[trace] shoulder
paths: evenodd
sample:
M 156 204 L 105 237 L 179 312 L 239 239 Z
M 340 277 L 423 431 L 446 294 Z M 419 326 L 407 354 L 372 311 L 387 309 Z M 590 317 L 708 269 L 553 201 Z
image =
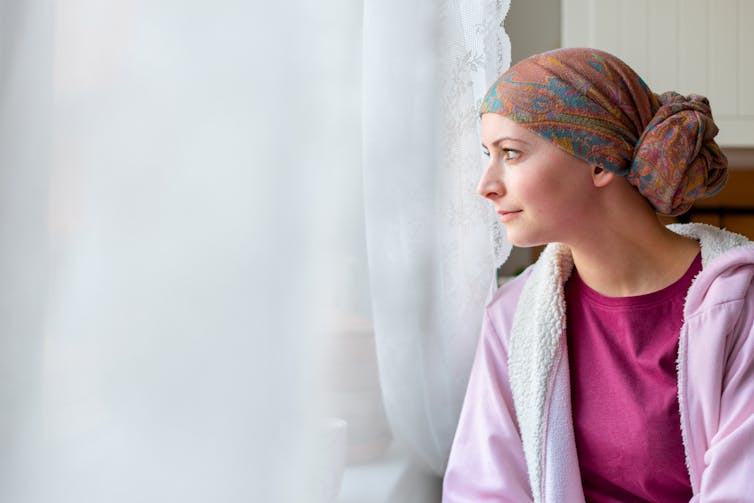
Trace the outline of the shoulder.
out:
M 725 335 L 723 339 L 711 338 L 720 342 L 724 340 L 729 347 L 736 347 L 746 339 L 753 339 L 750 335 L 754 329 L 754 246 L 741 246 L 722 253 L 706 264 L 698 275 L 689 291 L 686 302 L 685 317 L 691 332 Z
M 689 292 L 687 303 L 688 309 L 696 309 L 754 298 L 754 242 L 748 242 L 722 251 L 709 259 L 695 279 Z

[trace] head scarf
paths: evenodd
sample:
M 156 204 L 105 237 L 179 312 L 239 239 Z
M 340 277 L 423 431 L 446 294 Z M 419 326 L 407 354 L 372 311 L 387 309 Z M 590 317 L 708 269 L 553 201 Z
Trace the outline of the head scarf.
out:
M 480 113 L 496 113 L 510 118 L 580 159 L 625 177 L 660 213 L 674 216 L 686 212 L 695 200 L 713 195 L 721 189 L 727 180 L 727 159 L 714 140 L 718 130 L 713 120 L 708 100 L 698 95 L 683 96 L 675 92 L 655 94 L 629 66 L 616 57 L 602 51 L 584 48 L 568 48 L 555 50 L 527 58 L 512 67 L 498 79 L 485 96 Z

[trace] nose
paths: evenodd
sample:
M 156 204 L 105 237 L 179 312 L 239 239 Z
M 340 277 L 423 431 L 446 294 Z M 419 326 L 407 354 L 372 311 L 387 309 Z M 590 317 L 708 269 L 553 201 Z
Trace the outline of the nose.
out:
M 491 160 L 481 177 L 477 187 L 477 192 L 482 196 L 488 199 L 493 200 L 503 196 L 505 193 L 505 186 L 502 177 L 502 168 L 496 163 Z

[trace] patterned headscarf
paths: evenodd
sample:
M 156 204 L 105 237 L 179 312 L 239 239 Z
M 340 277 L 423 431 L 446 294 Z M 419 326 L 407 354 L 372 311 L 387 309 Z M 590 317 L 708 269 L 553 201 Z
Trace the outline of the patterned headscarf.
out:
M 498 79 L 485 96 L 480 113 L 496 113 L 507 117 L 554 143 L 567 152 L 589 163 L 626 177 L 655 208 L 659 213 L 674 216 L 687 211 L 695 200 L 713 195 L 721 189 L 727 180 L 727 159 L 713 139 L 719 131 L 713 121 L 708 99 L 697 95 L 683 96 L 673 91 L 655 95 L 633 70 L 618 58 L 602 51 L 584 48 L 557 49 L 533 56 L 516 64 Z

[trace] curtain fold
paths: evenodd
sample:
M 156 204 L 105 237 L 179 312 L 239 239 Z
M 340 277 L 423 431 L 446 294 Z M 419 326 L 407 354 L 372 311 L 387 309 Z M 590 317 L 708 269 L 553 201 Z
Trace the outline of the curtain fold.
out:
M 506 1 L 401 2 L 366 0 L 364 11 L 363 93 L 364 179 L 366 227 L 373 314 L 383 396 L 392 431 L 425 468 L 439 475 L 443 473 L 461 405 L 480 326 L 482 308 L 494 283 L 494 273 L 510 250 L 493 212 L 474 191 L 482 165 L 478 136 L 476 111 L 487 86 L 510 64 L 510 45 L 501 23 L 510 4 Z
M 509 45 L 501 25 L 508 1 L 401 2 L 349 1 L 267 3 L 230 0 L 216 4 L 171 0 L 30 0 L 0 5 L 0 341 L 0 501 L 34 503 L 157 501 L 326 501 L 316 490 L 326 455 L 317 440 L 317 423 L 325 415 L 320 386 L 323 341 L 339 309 L 374 321 L 383 397 L 394 435 L 420 460 L 421 469 L 442 474 L 458 416 L 484 304 L 497 266 L 509 251 L 494 214 L 473 191 L 481 168 L 475 110 L 486 87 L 509 62 Z
M 252 2 L 33 0 L 0 5 L 0 274 L 0 501 L 9 503 L 175 501 L 269 502 L 326 501 L 315 469 L 328 461 L 317 441 L 321 413 L 316 361 L 339 271 L 337 234 L 343 194 L 355 189 L 342 181 L 359 157 L 360 146 L 344 147 L 343 134 L 359 115 L 359 73 L 343 65 L 336 48 L 355 41 L 346 2 Z
M 41 387 L 42 352 L 44 345 L 46 302 L 50 278 L 48 220 L 49 166 L 51 130 L 53 38 L 53 7 L 51 1 L 31 0 L 27 2 L 3 2 L 0 6 L 0 279 L 0 415 L 0 501 L 13 501 L 8 495 L 31 481 L 27 468 L 32 462 L 28 450 L 29 431 L 38 416 L 35 411 Z

